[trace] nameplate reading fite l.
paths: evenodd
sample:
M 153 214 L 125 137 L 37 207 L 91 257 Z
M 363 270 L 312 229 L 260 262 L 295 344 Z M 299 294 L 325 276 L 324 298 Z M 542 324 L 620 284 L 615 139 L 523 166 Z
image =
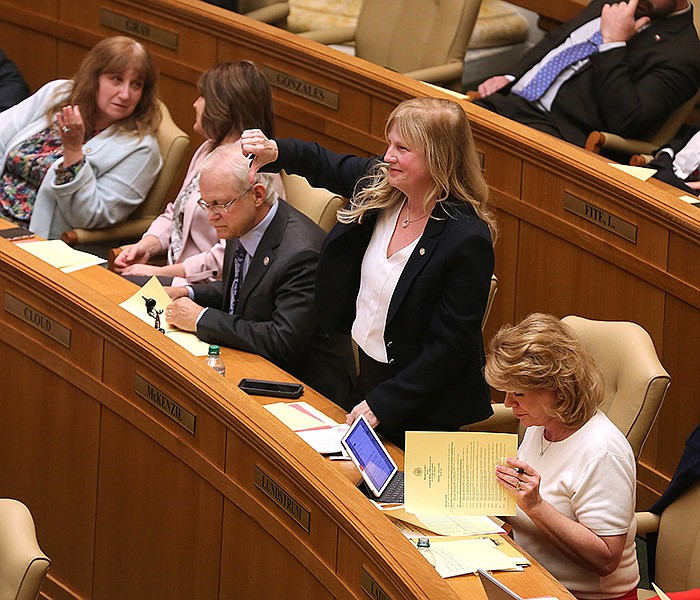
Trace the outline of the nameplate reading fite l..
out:
M 254 475 L 254 482 L 256 486 L 281 508 L 296 522 L 306 531 L 310 532 L 310 512 L 305 508 L 292 496 L 274 480 L 258 467 L 256 465 Z
M 276 70 L 269 67 L 263 66 L 262 69 L 270 85 L 286 90 L 292 93 L 335 110 L 339 109 L 339 95 L 335 92 L 319 87 L 311 83 L 285 73 Z
M 369 596 L 375 600 L 391 600 L 391 598 L 367 571 L 363 567 L 361 575 L 361 587 Z
M 178 33 L 160 28 L 124 15 L 119 14 L 103 8 L 100 11 L 100 24 L 126 33 L 130 35 L 140 37 L 173 50 L 177 50 L 178 46 Z
M 156 388 L 150 383 L 136 373 L 134 388 L 135 392 L 159 409 L 192 434 L 195 435 L 196 420 L 196 416 L 181 405 Z
M 564 208 L 569 211 L 580 216 L 609 231 L 635 244 L 637 240 L 637 226 L 630 222 L 609 213 L 565 191 L 564 196 Z
M 71 330 L 42 313 L 9 294 L 5 292 L 5 310 L 37 329 L 66 347 L 70 349 L 71 335 Z

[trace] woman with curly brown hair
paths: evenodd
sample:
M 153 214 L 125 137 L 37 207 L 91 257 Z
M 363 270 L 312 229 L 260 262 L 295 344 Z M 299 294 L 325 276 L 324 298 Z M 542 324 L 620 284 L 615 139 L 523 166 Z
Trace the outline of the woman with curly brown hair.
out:
M 0 114 L 0 175 L 0 216 L 19 224 L 46 238 L 56 238 L 70 228 L 103 228 L 124 220 L 145 198 L 162 164 L 158 147 L 154 134 L 161 119 L 156 97 L 158 73 L 146 48 L 128 37 L 119 36 L 101 40 L 85 55 L 73 79 L 51 81 L 24 101 Z

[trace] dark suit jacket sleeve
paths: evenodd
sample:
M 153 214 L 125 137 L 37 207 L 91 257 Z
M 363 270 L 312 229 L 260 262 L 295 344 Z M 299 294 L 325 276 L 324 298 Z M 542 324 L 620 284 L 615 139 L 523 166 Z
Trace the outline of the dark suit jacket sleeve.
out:
M 7 58 L 2 50 L 0 50 L 0 111 L 3 111 L 27 98 L 29 94 L 29 89 L 21 74 L 13 62 Z
M 249 318 L 244 315 L 231 315 L 226 312 L 211 308 L 204 313 L 197 326 L 197 336 L 205 342 L 215 343 L 258 354 L 275 363 L 287 363 L 297 358 L 308 345 L 317 325 L 314 306 L 315 273 L 319 256 L 317 251 L 309 249 L 286 257 L 280 256 L 274 263 L 275 272 L 267 273 L 265 277 L 265 293 L 258 299 L 252 296 L 250 302 L 251 310 L 269 314 L 266 319 Z M 212 291 L 210 286 L 195 286 L 195 300 L 198 304 L 203 298 L 216 299 L 202 295 Z
M 618 48 L 596 54 L 591 59 L 591 66 L 594 71 L 595 90 L 602 120 L 606 129 L 627 137 L 644 135 L 649 123 L 657 123 L 697 92 L 700 73 L 700 65 L 696 56 L 691 63 L 681 56 L 684 51 L 700 52 L 700 47 L 696 44 L 685 47 L 676 40 L 667 40 L 665 44 L 668 48 L 658 50 L 655 57 L 649 56 L 650 61 L 656 61 L 655 66 L 639 77 L 634 76 L 635 70 L 630 63 L 630 53 L 643 51 L 635 48 L 630 42 L 626 47 Z
M 370 159 L 348 154 L 342 154 L 334 153 L 314 142 L 306 142 L 291 138 L 280 140 L 276 140 L 279 152 L 279 156 L 276 162 L 266 166 L 265 170 L 269 170 L 275 172 L 283 170 L 290 174 L 300 175 L 306 178 L 313 187 L 321 187 L 347 198 L 352 196 L 357 183 L 376 162 L 376 159 Z
M 445 388 L 447 382 L 459 379 L 464 382 L 464 403 L 475 400 L 469 397 L 471 390 L 480 390 L 484 384 L 481 372 L 483 365 L 483 347 L 481 324 L 494 265 L 493 249 L 490 240 L 482 235 L 473 235 L 463 239 L 452 254 L 448 272 L 435 309 L 431 315 L 428 333 L 418 356 L 394 377 L 380 384 L 367 394 L 367 402 L 381 423 L 392 430 L 401 429 L 405 421 L 411 421 L 417 412 L 440 411 L 440 394 L 435 391 Z

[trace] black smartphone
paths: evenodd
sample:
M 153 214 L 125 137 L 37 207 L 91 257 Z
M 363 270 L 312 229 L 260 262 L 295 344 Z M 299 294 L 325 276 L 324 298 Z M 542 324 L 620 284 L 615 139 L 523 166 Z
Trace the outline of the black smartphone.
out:
M 238 387 L 247 393 L 252 395 L 269 396 L 295 399 L 300 397 L 304 393 L 304 388 L 302 384 L 287 382 L 282 382 L 244 378 L 239 382 Z
M 11 241 L 14 241 L 33 238 L 34 234 L 27 229 L 23 227 L 15 227 L 2 230 L 0 230 L 0 236 Z

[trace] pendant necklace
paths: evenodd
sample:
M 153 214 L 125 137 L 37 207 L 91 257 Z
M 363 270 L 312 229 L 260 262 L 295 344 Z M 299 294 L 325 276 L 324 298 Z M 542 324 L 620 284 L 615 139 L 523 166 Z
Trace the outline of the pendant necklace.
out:
M 543 455 L 553 442 L 554 441 L 547 441 L 547 444 L 545 445 L 544 429 L 543 428 L 540 443 L 540 450 L 539 454 L 541 458 Z
M 428 213 L 427 212 L 420 216 L 411 220 L 410 215 L 410 210 L 408 201 L 405 198 L 404 203 L 406 207 L 406 218 L 402 220 L 401 224 L 402 228 L 407 228 L 409 224 L 413 223 L 420 220 L 425 217 Z

